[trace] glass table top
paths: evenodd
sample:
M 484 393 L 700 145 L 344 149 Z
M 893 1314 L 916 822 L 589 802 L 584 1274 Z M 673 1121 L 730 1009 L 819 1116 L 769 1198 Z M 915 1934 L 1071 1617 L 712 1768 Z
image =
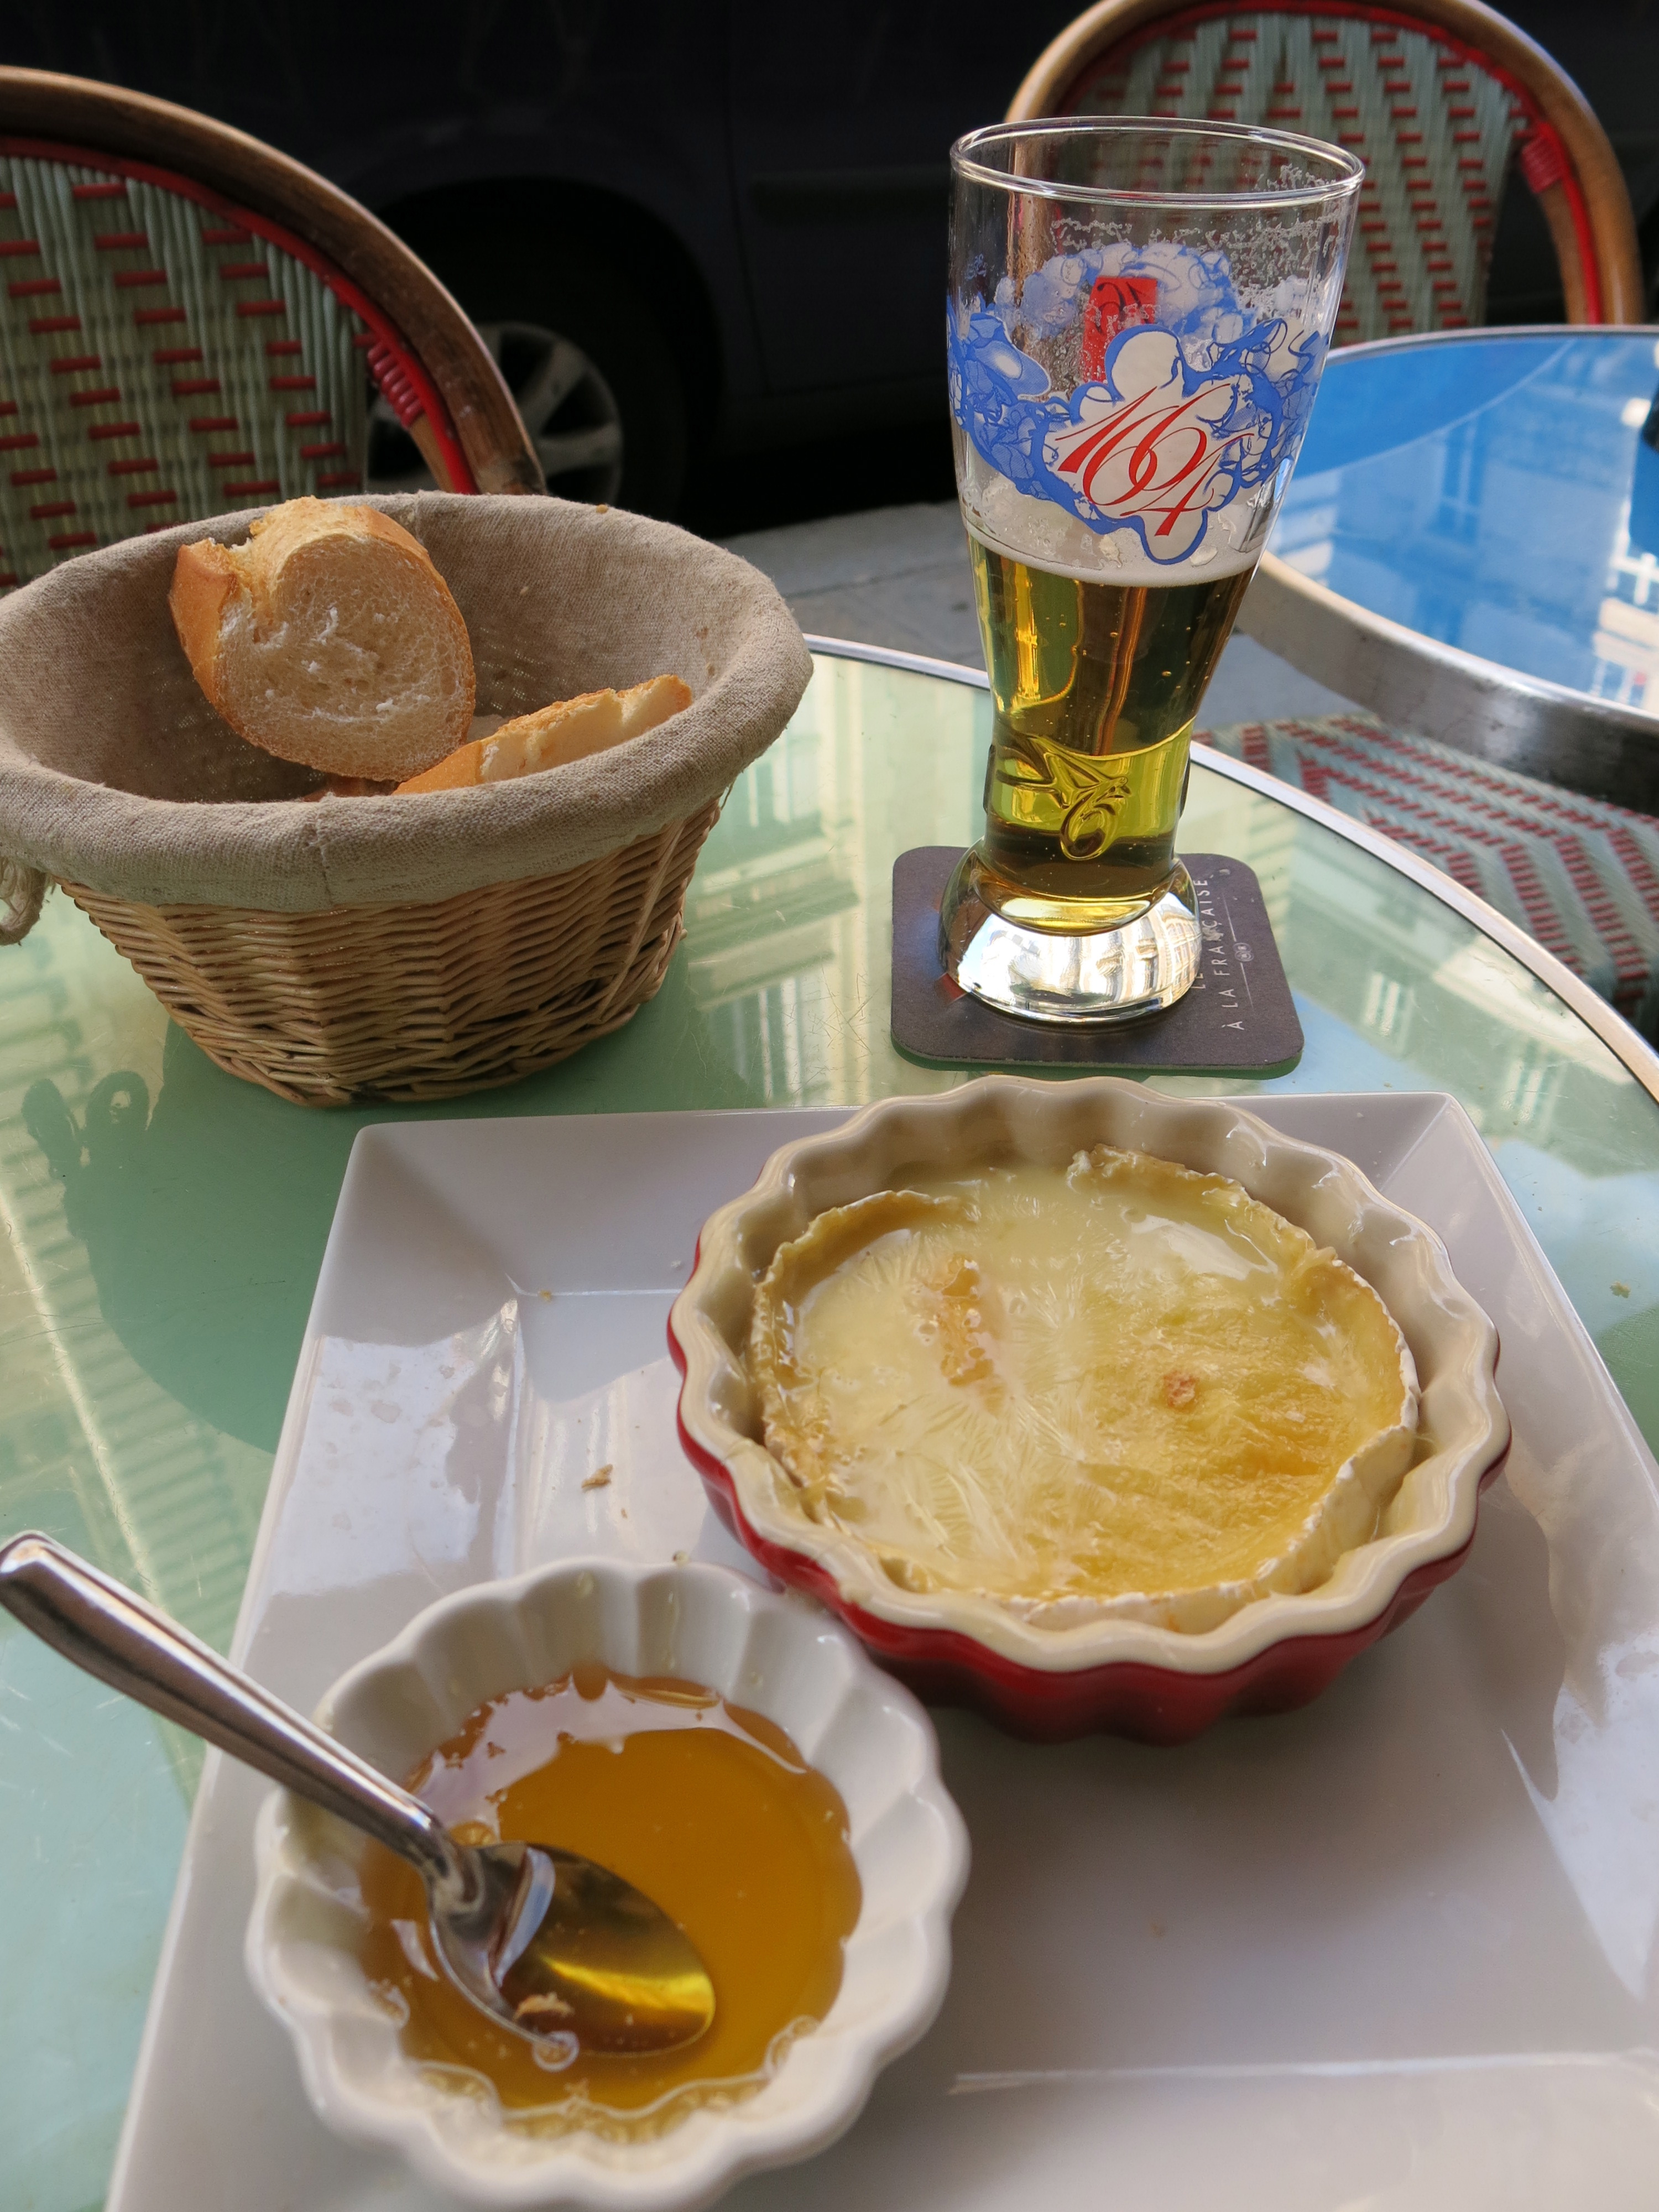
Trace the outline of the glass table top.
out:
M 1653 335 L 1582 331 L 1410 340 L 1334 353 L 1328 362 L 1304 448 L 1272 541 L 1272 550 L 1303 574 L 1376 614 L 1490 661 L 1629 708 L 1659 714 L 1659 453 L 1641 436 L 1659 388 L 1659 348 Z
M 964 1076 L 905 1061 L 887 1035 L 890 870 L 902 848 L 969 838 L 975 829 L 988 729 L 987 696 L 975 686 L 881 665 L 823 658 L 789 731 L 737 784 L 692 881 L 683 943 L 659 995 L 625 1030 L 513 1089 L 430 1108 L 319 1111 L 287 1104 L 209 1063 L 76 908 L 55 896 L 30 939 L 0 957 L 0 1534 L 40 1526 L 139 1587 L 222 1649 L 228 1643 L 321 1255 L 353 1137 L 365 1123 L 395 1119 L 858 1103 L 884 1094 L 945 1089 Z M 1195 769 L 1182 838 L 1246 860 L 1260 878 L 1308 1039 L 1298 1069 L 1270 1083 L 1155 1077 L 1171 1092 L 1448 1089 L 1468 1108 L 1650 1442 L 1659 1445 L 1659 1105 L 1607 1045 L 1528 968 L 1386 860 L 1218 770 Z M 7 1621 L 0 1626 L 0 2102 L 4 2212 L 82 2212 L 102 2201 L 199 1765 L 198 1747 L 72 1669 Z

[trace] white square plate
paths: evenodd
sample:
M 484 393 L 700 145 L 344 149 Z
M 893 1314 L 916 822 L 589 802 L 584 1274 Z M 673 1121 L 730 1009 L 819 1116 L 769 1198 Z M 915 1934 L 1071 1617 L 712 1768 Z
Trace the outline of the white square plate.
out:
M 1051 1749 L 1014 1743 L 970 1716 L 939 1713 L 946 1782 L 967 1818 L 975 1857 L 945 2014 L 925 2043 L 888 2071 L 853 2133 L 806 2166 L 742 2184 L 730 2202 L 751 2212 L 1016 2212 L 1155 2207 L 1161 2212 L 1512 2212 L 1577 2204 L 1648 2212 L 1659 2169 L 1659 1472 L 1472 1125 L 1449 1098 L 1393 1095 L 1249 1100 L 1286 1133 L 1337 1148 L 1445 1238 L 1459 1277 L 1498 1322 L 1515 1443 L 1464 1571 L 1304 1712 L 1225 1725 L 1173 1752 L 1095 1738 Z M 440 1593 L 575 1551 L 746 1561 L 714 1522 L 678 1443 L 663 1324 L 707 1213 L 750 1183 L 773 1148 L 842 1115 L 757 1112 L 386 1125 L 357 1138 L 325 1259 L 233 1650 L 242 1663 L 301 1707 Z M 258 2008 L 240 1967 L 260 1781 L 210 1753 L 193 1818 L 107 2212 L 432 2212 L 442 2203 L 386 2158 L 336 2142 L 309 2113 L 286 2038 Z

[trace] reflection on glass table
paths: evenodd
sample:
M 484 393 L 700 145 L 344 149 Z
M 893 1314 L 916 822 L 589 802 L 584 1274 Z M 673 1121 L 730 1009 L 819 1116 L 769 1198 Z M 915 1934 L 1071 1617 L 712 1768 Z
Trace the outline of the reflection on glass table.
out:
M 1659 745 L 1659 452 L 1644 436 L 1659 387 L 1659 351 L 1653 331 L 1462 332 L 1354 348 L 1332 357 L 1265 568 L 1241 617 L 1253 633 L 1352 698 L 1415 730 L 1583 789 L 1593 787 L 1539 751 L 1553 729 L 1570 765 L 1573 710 L 1580 734 L 1622 727 Z M 1627 764 L 1622 788 L 1606 784 L 1601 794 L 1652 810 L 1652 788 Z M 1314 600 L 1308 584 L 1334 596 Z
M 218 1645 L 228 1641 L 325 1241 L 353 1138 L 365 1122 L 414 1119 L 497 1116 L 857 1103 L 892 1092 L 940 1090 L 963 1078 L 902 1060 L 887 1034 L 890 872 L 896 854 L 915 843 L 967 842 L 977 826 L 990 717 L 981 687 L 890 666 L 824 657 L 789 732 L 736 786 L 693 878 L 683 944 L 660 995 L 623 1031 L 512 1090 L 431 1109 L 318 1111 L 289 1106 L 209 1064 L 70 902 L 54 897 L 34 935 L 0 961 L 0 1532 L 40 1525 L 137 1585 Z M 1233 852 L 1260 877 L 1309 1042 L 1299 1068 L 1268 1085 L 1154 1078 L 1170 1092 L 1449 1090 L 1466 1105 L 1651 1443 L 1659 1430 L 1659 1065 L 1605 1009 L 1577 1012 L 1587 994 L 1512 932 L 1489 934 L 1466 896 L 1459 905 L 1233 763 L 1199 757 L 1182 836 L 1189 848 Z M 194 1752 L 9 1630 L 0 1631 L 0 1884 L 40 1909 L 0 1919 L 0 2103 L 6 2113 L 3 2205 L 82 2212 L 102 2197 L 198 1770 Z

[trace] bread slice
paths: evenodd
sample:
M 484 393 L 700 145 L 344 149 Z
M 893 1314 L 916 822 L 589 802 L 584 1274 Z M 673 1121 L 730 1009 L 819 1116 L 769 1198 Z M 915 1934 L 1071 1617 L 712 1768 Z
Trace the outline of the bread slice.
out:
M 302 497 L 252 523 L 247 544 L 232 548 L 208 540 L 179 548 L 168 601 L 175 627 L 200 687 L 221 716 L 246 739 L 277 756 L 345 777 L 401 780 L 441 759 L 461 741 L 473 716 L 475 677 L 465 626 L 448 588 L 416 538 L 374 509 Z
M 390 794 L 397 787 L 388 780 L 331 775 L 314 788 L 299 794 L 299 803 L 315 803 L 330 797 L 354 797 Z
M 506 780 L 577 761 L 649 731 L 692 703 L 690 689 L 678 677 L 664 674 L 620 693 L 610 689 L 585 695 L 501 723 L 493 732 L 469 741 L 436 765 L 398 785 L 398 793 L 445 790 Z

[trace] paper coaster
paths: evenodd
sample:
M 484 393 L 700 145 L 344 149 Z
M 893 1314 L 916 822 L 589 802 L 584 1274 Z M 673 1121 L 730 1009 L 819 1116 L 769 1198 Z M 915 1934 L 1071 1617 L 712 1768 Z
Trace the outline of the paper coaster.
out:
M 1197 893 L 1203 935 L 1200 973 L 1191 989 L 1171 1008 L 1130 1023 L 1064 1027 L 1005 1015 L 962 991 L 943 975 L 937 947 L 941 898 L 962 848 L 926 846 L 902 853 L 894 865 L 891 1032 L 896 1048 L 915 1060 L 947 1066 L 1119 1067 L 1142 1071 L 1274 1075 L 1289 1072 L 1302 1056 L 1304 1036 L 1255 874 L 1242 861 L 1216 854 L 1182 854 Z

